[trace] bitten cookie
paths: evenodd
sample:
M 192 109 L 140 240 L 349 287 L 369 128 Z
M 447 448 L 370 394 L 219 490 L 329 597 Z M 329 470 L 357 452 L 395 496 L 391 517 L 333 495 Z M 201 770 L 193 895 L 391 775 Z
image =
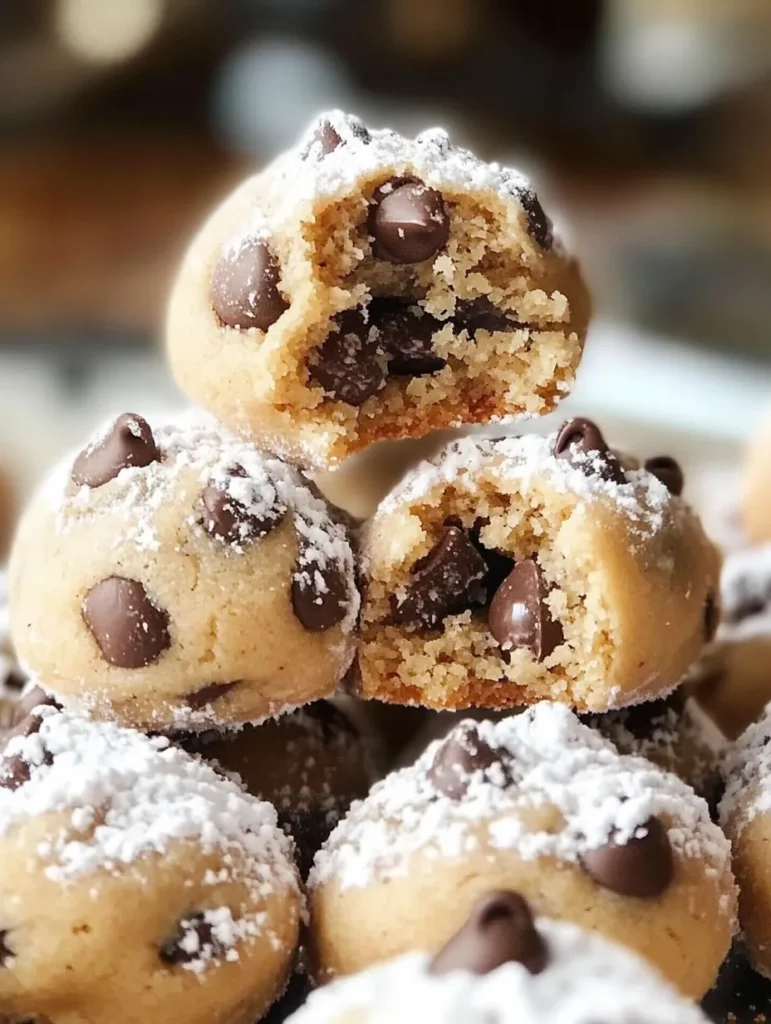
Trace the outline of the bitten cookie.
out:
M 345 527 L 296 471 L 218 427 L 211 419 L 190 417 L 152 429 L 140 416 L 123 415 L 76 457 L 65 462 L 38 494 L 21 523 L 11 562 L 11 616 L 17 649 L 25 665 L 66 704 L 149 730 L 194 729 L 256 720 L 332 693 L 353 658 L 359 600 L 354 579 L 353 555 Z
M 528 903 L 516 892 L 491 892 L 476 903 L 466 923 L 432 959 L 421 953 L 408 955 L 335 982 L 311 994 L 307 1004 L 290 1019 L 290 1024 L 398 1024 L 413 1020 L 429 1024 L 571 1024 L 601 1021 L 612 1024 L 706 1024 L 706 1019 L 694 1004 L 680 996 L 657 972 L 630 952 L 605 940 L 600 936 L 561 922 L 540 918 L 534 921 Z
M 47 706 L 27 718 L 0 758 L 0 1015 L 7 1021 L 55 1021 L 61 1024 L 135 1024 L 139 1021 L 235 1024 L 252 1024 L 283 990 L 297 942 L 302 900 L 289 842 L 278 827 L 274 810 L 162 738 L 151 739 L 112 723 L 90 722 Z
M 210 731 L 186 735 L 176 740 L 185 748 L 227 772 L 236 774 L 249 792 L 273 804 L 277 810 L 279 823 L 295 840 L 301 874 L 306 876 L 315 853 L 355 799 L 365 796 L 378 775 L 375 755 L 350 717 L 330 701 L 320 701 L 256 726 L 247 724 L 235 731 Z
M 439 709 L 510 707 L 549 698 L 589 711 L 603 711 L 659 696 L 673 688 L 713 634 L 717 623 L 719 557 L 696 517 L 679 495 L 683 477 L 672 460 L 650 460 L 643 469 L 611 452 L 594 423 L 575 418 L 554 435 L 484 440 L 465 439 L 449 445 L 437 459 L 421 465 L 381 504 L 362 536 L 362 560 L 366 584 L 359 658 L 361 695 L 394 702 L 415 702 Z
M 297 146 L 243 185 L 218 208 L 189 248 L 172 295 L 167 326 L 168 350 L 174 374 L 186 394 L 230 425 L 292 460 L 322 468 L 378 440 L 423 435 L 438 428 L 548 412 L 571 387 L 582 350 L 589 316 L 589 301 L 575 261 L 566 255 L 530 183 L 516 171 L 479 161 L 436 128 L 410 140 L 390 131 L 369 131 L 358 119 L 333 111 L 320 117 Z
M 494 889 L 514 889 L 529 899 L 537 913 L 565 919 L 628 945 L 660 969 L 685 994 L 696 998 L 708 990 L 728 949 L 733 931 L 736 899 L 727 839 L 710 820 L 708 807 L 685 783 L 640 758 L 620 755 L 612 744 L 584 725 L 563 705 L 544 703 L 496 723 L 467 721 L 441 742 L 432 744 L 414 766 L 397 771 L 375 786 L 367 799 L 355 804 L 316 857 L 310 877 L 310 958 L 320 980 L 351 973 L 409 950 L 435 951 L 460 927 L 477 898 Z

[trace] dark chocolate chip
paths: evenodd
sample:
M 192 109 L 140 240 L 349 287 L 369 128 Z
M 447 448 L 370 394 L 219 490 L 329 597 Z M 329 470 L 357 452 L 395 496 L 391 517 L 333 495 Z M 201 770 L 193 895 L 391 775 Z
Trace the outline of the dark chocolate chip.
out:
M 21 755 L 16 754 L 11 756 L 5 756 L 0 759 L 0 788 L 15 790 L 30 780 L 31 776 L 31 768 Z
M 22 690 L 28 681 L 27 675 L 18 667 L 15 666 L 8 669 L 4 679 L 2 681 L 2 685 L 5 689 L 17 692 Z
M 439 792 L 453 800 L 461 800 L 466 794 L 472 774 L 484 772 L 496 764 L 501 765 L 507 779 L 506 765 L 510 756 L 504 751 L 496 750 L 481 738 L 477 726 L 472 722 L 463 722 L 447 736 L 438 749 L 427 773 L 428 779 Z
M 8 967 L 10 962 L 16 957 L 15 953 L 9 944 L 8 939 L 10 931 L 3 928 L 0 932 L 0 968 Z
M 536 193 L 532 189 L 528 188 L 519 191 L 519 198 L 526 215 L 528 230 L 530 234 L 540 247 L 544 249 L 550 249 L 553 244 L 553 228 L 550 220 L 546 214 Z
M 620 895 L 642 898 L 653 898 L 662 894 L 671 883 L 674 872 L 673 855 L 667 831 L 657 818 L 653 817 L 648 819 L 642 827 L 646 833 L 643 837 L 634 837 L 622 845 L 612 839 L 604 846 L 589 851 L 582 856 L 581 863 L 587 874 L 600 885 Z
M 430 974 L 441 975 L 461 970 L 484 976 L 509 962 L 521 963 L 533 975 L 540 973 L 548 963 L 548 948 L 536 928 L 531 910 L 526 900 L 517 893 L 509 891 L 492 892 L 476 904 L 467 922 L 434 957 L 429 968 Z
M 466 330 L 470 338 L 474 338 L 477 331 L 482 330 L 489 332 L 510 332 L 523 326 L 517 319 L 497 307 L 486 297 L 478 297 L 471 300 L 459 300 L 456 304 L 456 309 L 452 320 L 457 331 Z
M 149 424 L 140 416 L 133 414 L 122 414 L 115 422 L 107 436 L 80 453 L 73 464 L 71 478 L 76 485 L 96 488 L 115 478 L 123 469 L 131 467 L 143 467 L 161 460 L 161 453 L 156 444 Z
M 456 613 L 483 599 L 480 584 L 487 572 L 487 566 L 467 535 L 459 528 L 452 526 L 445 528 L 442 537 L 428 554 L 414 565 L 412 571 L 413 576 L 402 599 L 392 594 L 391 603 L 392 621 L 397 624 L 434 629 L 449 615 Z
M 329 334 L 308 365 L 310 378 L 322 387 L 325 393 L 333 399 L 358 407 L 383 387 L 387 374 L 387 358 L 380 343 L 380 332 L 366 312 L 356 308 L 338 314 L 333 318 Z
M 397 376 L 420 376 L 432 374 L 442 369 L 447 363 L 433 351 L 432 335 L 441 329 L 443 323 L 417 305 L 397 298 L 380 297 L 372 299 L 369 307 L 371 322 L 380 330 L 380 344 L 388 356 L 388 373 Z
M 371 219 L 371 232 L 375 240 L 376 255 L 384 257 L 396 263 L 405 264 L 419 263 L 432 258 L 446 245 L 449 235 L 449 216 L 441 193 L 418 181 L 410 181 L 391 188 L 381 188 L 378 201 Z
M 203 913 L 198 912 L 181 921 L 175 934 L 163 943 L 159 949 L 160 959 L 169 966 L 188 963 L 200 959 L 203 952 L 208 948 L 210 956 L 221 958 L 225 952 L 221 944 L 214 935 L 211 925 L 206 921 Z
M 590 420 L 578 417 L 566 422 L 560 429 L 555 444 L 554 453 L 557 458 L 565 460 L 588 476 L 597 476 L 604 480 L 622 484 L 626 482 L 626 476 L 622 466 L 616 455 L 609 449 L 598 427 Z
M 493 636 L 506 650 L 524 647 L 530 649 L 537 661 L 543 661 L 565 640 L 561 623 L 553 618 L 546 599 L 551 589 L 536 561 L 531 558 L 517 563 L 502 585 L 497 590 L 491 602 L 488 614 L 488 625 Z
M 36 709 L 43 706 L 49 706 L 60 709 L 60 705 L 56 702 L 54 698 L 48 695 L 38 686 L 34 686 L 14 707 L 13 716 L 11 727 L 2 737 L 5 744 L 15 737 L 19 736 L 26 737 L 39 731 L 42 719 L 39 715 L 31 713 Z
M 155 661 L 171 644 L 167 613 L 153 602 L 141 582 L 118 576 L 111 576 L 98 583 L 87 593 L 82 606 L 83 618 L 107 662 L 121 668 L 134 669 L 144 667 Z
M 309 143 L 302 155 L 305 160 L 314 150 L 322 159 L 343 144 L 343 139 L 328 119 L 324 119 L 319 122 Z
M 267 535 L 281 520 L 286 512 L 284 508 L 277 507 L 260 516 L 251 514 L 243 503 L 230 495 L 227 489 L 228 483 L 208 485 L 202 493 L 202 503 L 204 507 L 201 524 L 208 534 L 229 544 L 242 544 Z M 231 478 L 243 478 L 247 475 L 241 466 L 234 466 L 230 472 Z
M 332 562 L 322 567 L 314 562 L 305 562 L 296 569 L 292 582 L 291 593 L 292 604 L 295 615 L 305 629 L 314 632 L 325 631 L 340 623 L 346 617 L 349 601 L 349 592 L 346 577 L 340 566 Z
M 185 699 L 189 707 L 194 710 L 199 710 L 211 704 L 238 684 L 235 682 L 215 682 L 207 685 L 194 692 L 187 695 Z
M 681 495 L 684 487 L 684 474 L 679 464 L 674 458 L 667 456 L 659 456 L 648 459 L 644 464 L 644 468 L 662 482 L 673 495 L 677 496 Z
M 289 307 L 279 289 L 279 268 L 272 250 L 264 240 L 250 239 L 222 255 L 214 269 L 211 284 L 211 297 L 214 310 L 223 324 L 230 327 L 247 329 L 254 327 L 266 332 Z
M 496 549 L 486 547 L 481 540 L 481 530 L 488 524 L 489 520 L 480 518 L 475 521 L 470 534 L 470 538 L 487 565 L 487 572 L 483 581 L 488 605 L 497 591 L 514 568 L 515 561 L 512 557 Z
M 709 593 L 706 599 L 704 609 L 704 634 L 706 642 L 710 642 L 714 639 L 717 632 L 721 617 L 721 612 L 719 600 L 715 593 Z

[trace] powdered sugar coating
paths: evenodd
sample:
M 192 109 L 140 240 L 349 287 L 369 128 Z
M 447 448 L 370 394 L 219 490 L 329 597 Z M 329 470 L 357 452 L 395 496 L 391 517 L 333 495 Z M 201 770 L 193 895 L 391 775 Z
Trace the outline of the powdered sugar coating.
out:
M 721 574 L 722 619 L 717 635 L 718 642 L 729 643 L 738 642 L 757 637 L 771 637 L 771 543 L 732 552 L 726 557 Z
M 533 976 L 522 964 L 511 962 L 483 976 L 459 970 L 439 976 L 430 974 L 425 954 L 410 954 L 333 983 L 312 993 L 306 1005 L 290 1018 L 289 1024 L 336 1024 L 351 1020 L 377 1024 L 400 1024 L 405 1021 L 420 1021 L 424 1024 L 570 1024 L 594 1024 L 598 1021 L 616 1024 L 701 1024 L 707 1020 L 697 1006 L 677 993 L 653 968 L 628 950 L 570 924 L 539 918 L 535 923 L 548 949 L 548 963 L 542 972 Z
M 611 743 L 583 724 L 565 706 L 542 701 L 525 712 L 499 721 L 467 722 L 489 746 L 509 752 L 508 778 L 500 764 L 468 776 L 468 787 L 463 800 L 453 801 L 434 786 L 427 772 L 441 743 L 432 743 L 414 765 L 392 774 L 374 787 L 367 799 L 356 803 L 318 854 L 308 883 L 312 887 L 334 880 L 341 889 L 361 887 L 407 873 L 410 856 L 419 852 L 435 857 L 459 858 L 479 843 L 480 830 L 489 848 L 514 851 L 526 861 L 548 855 L 575 864 L 586 851 L 605 845 L 612 834 L 620 844 L 635 836 L 651 815 L 667 818 L 670 844 L 678 857 L 703 859 L 706 871 L 724 872 L 731 850 L 721 831 L 710 820 L 708 805 L 683 782 L 639 757 L 619 755 Z M 551 832 L 522 822 L 520 814 L 530 808 L 550 805 L 561 811 L 562 826 Z
M 742 828 L 756 817 L 771 810 L 771 705 L 769 705 L 761 719 L 750 725 L 740 737 L 729 747 L 722 764 L 722 772 L 726 785 L 725 792 L 719 807 L 720 821 L 724 826 L 731 822 L 733 834 L 738 834 Z

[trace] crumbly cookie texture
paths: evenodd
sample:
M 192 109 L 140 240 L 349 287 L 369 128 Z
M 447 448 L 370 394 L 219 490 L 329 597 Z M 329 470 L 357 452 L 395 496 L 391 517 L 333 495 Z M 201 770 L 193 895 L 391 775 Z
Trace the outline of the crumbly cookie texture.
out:
M 386 701 L 421 704 L 440 709 L 511 707 L 544 699 L 558 700 L 585 711 L 603 711 L 664 695 L 676 685 L 711 636 L 717 623 L 719 556 L 680 493 L 682 481 L 650 459 L 645 468 L 610 451 L 595 423 L 577 418 L 549 437 L 527 436 L 491 440 L 467 438 L 449 445 L 436 459 L 419 465 L 381 504 L 363 532 L 362 559 L 366 582 L 359 661 L 361 694 Z
M 413 766 L 397 771 L 375 786 L 367 799 L 355 804 L 316 857 L 309 880 L 311 921 L 310 940 L 314 969 L 321 979 L 352 973 L 384 959 L 415 949 L 436 950 L 461 924 L 476 899 L 492 889 L 513 889 L 525 895 L 538 913 L 565 919 L 628 945 L 658 967 L 684 993 L 696 998 L 708 990 L 731 943 L 736 901 L 728 840 L 710 819 L 708 805 L 684 783 L 641 758 L 624 756 L 561 704 L 544 703 L 496 723 L 465 721 L 443 741 L 432 744 Z
M 145 729 L 199 729 L 260 719 L 332 693 L 353 659 L 359 599 L 354 577 L 354 561 L 346 525 L 298 472 L 220 427 L 207 416 L 191 415 L 152 428 L 141 416 L 127 414 L 118 418 L 74 459 L 69 457 L 37 494 L 21 524 L 11 562 L 11 613 L 15 643 L 24 665 L 67 705 Z
M 432 960 L 424 953 L 409 954 L 335 982 L 312 993 L 305 1006 L 290 1018 L 290 1024 L 395 1024 L 412 1019 L 431 1024 L 488 1024 L 493 1020 L 502 1024 L 587 1024 L 599 1020 L 633 1024 L 705 1024 L 706 1018 L 695 1005 L 680 995 L 658 973 L 631 952 L 596 935 L 565 923 L 541 918 L 528 921 L 514 893 L 496 893 L 485 898 L 442 954 Z
M 320 116 L 296 147 L 237 189 L 212 216 L 188 250 L 171 297 L 166 338 L 173 371 L 185 393 L 233 427 L 251 434 L 288 459 L 323 468 L 380 439 L 421 436 L 439 428 L 547 413 L 570 389 L 581 356 L 589 315 L 589 300 L 575 261 L 567 256 L 528 181 L 516 171 L 484 162 L 453 144 L 442 129 L 427 130 L 412 141 L 390 130 L 370 131 L 354 117 L 335 111 Z
M 2 853 L 0 944 L 0 1011 L 10 1019 L 133 1023 L 138 1020 L 252 1023 L 283 990 L 297 943 L 302 899 L 289 841 L 278 827 L 274 808 L 245 794 L 239 787 L 160 737 L 153 739 L 112 723 L 88 721 L 48 706 L 31 713 L 8 743 L 0 760 L 0 849 Z

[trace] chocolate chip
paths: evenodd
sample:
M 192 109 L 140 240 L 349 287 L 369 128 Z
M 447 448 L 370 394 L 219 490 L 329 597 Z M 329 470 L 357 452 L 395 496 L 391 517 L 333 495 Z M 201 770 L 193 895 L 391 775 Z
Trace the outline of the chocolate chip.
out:
M 2 685 L 5 689 L 18 692 L 22 690 L 28 681 L 27 675 L 19 668 L 15 666 L 8 669 L 5 676 L 2 680 Z
M 223 324 L 230 327 L 247 329 L 254 327 L 266 332 L 289 307 L 279 289 L 279 268 L 272 250 L 264 240 L 249 239 L 222 255 L 215 267 L 211 283 L 211 299 L 214 310 Z
M 449 235 L 449 216 L 441 193 L 418 181 L 409 181 L 402 184 L 397 184 L 389 190 L 385 186 L 379 190 L 379 197 L 371 219 L 371 232 L 375 240 L 376 255 L 384 257 L 396 263 L 409 264 L 419 263 L 432 258 L 446 245 Z
M 35 686 L 15 705 L 11 728 L 4 734 L 3 739 L 5 744 L 15 737 L 20 736 L 26 737 L 39 731 L 42 720 L 40 716 L 31 714 L 35 709 L 45 706 L 49 706 L 60 709 L 59 705 L 54 698 L 48 695 L 39 686 Z
M 340 566 L 333 562 L 322 566 L 314 562 L 305 562 L 296 569 L 291 588 L 291 597 L 294 614 L 306 630 L 314 632 L 325 631 L 340 623 L 346 616 L 349 600 L 349 594 L 346 576 Z
M 186 696 L 186 701 L 189 707 L 194 710 L 199 710 L 211 704 L 238 684 L 234 682 L 216 682 L 207 685 L 191 693 Z
M 308 145 L 301 155 L 305 160 L 314 151 L 321 158 L 326 156 L 342 145 L 343 141 L 340 135 L 328 119 L 323 119 L 318 124 Z
M 445 528 L 441 538 L 428 554 L 413 566 L 411 579 L 402 598 L 392 594 L 391 603 L 392 621 L 397 624 L 434 629 L 448 616 L 463 610 L 480 599 L 481 589 L 479 584 L 487 572 L 487 566 L 470 540 L 461 529 L 451 526 Z
M 563 424 L 558 434 L 554 448 L 554 453 L 557 458 L 566 460 L 569 464 L 579 469 L 587 476 L 597 476 L 604 480 L 622 484 L 626 482 L 626 477 L 622 466 L 616 455 L 610 451 L 598 427 L 590 420 L 583 418 L 575 418 Z
M 420 376 L 432 374 L 442 369 L 447 363 L 433 351 L 432 335 L 441 329 L 443 323 L 417 305 L 397 298 L 379 297 L 372 299 L 369 308 L 371 321 L 380 332 L 380 344 L 388 356 L 388 373 L 397 376 Z
M 439 792 L 453 800 L 461 800 L 467 792 L 471 776 L 475 773 L 482 773 L 494 765 L 501 765 L 508 779 L 505 766 L 509 758 L 507 752 L 494 749 L 480 737 L 477 726 L 472 722 L 463 722 L 447 736 L 438 749 L 427 773 L 428 779 Z
M 506 649 L 528 647 L 539 662 L 548 657 L 565 639 L 560 621 L 554 619 L 546 601 L 551 588 L 544 577 L 541 568 L 534 559 L 530 558 L 518 563 L 494 595 L 488 613 L 488 624 L 493 637 Z
M 209 957 L 221 958 L 225 951 L 218 939 L 213 934 L 212 926 L 206 921 L 203 913 L 198 912 L 181 921 L 175 934 L 161 945 L 159 951 L 160 958 L 167 966 L 189 963 L 202 958 L 202 954 L 208 952 Z
M 659 456 L 648 459 L 644 464 L 644 468 L 662 482 L 673 495 L 677 496 L 681 495 L 684 487 L 684 474 L 679 464 L 674 458 L 667 456 Z
M 544 210 L 535 192 L 529 188 L 519 191 L 519 198 L 526 215 L 528 230 L 530 234 L 540 247 L 544 249 L 550 249 L 553 244 L 553 230 L 551 222 Z
M 481 531 L 490 521 L 486 519 L 480 518 L 475 521 L 470 534 L 470 539 L 486 563 L 487 572 L 483 581 L 488 604 L 502 584 L 513 570 L 515 562 L 512 557 L 499 550 L 487 547 L 481 542 Z
M 478 975 L 485 975 L 510 962 L 522 963 L 532 975 L 540 973 L 548 963 L 548 948 L 536 928 L 531 910 L 526 900 L 517 893 L 509 891 L 492 892 L 476 904 L 467 922 L 434 957 L 429 967 L 430 974 L 440 975 L 462 970 Z
M 224 482 L 210 485 L 202 492 L 202 503 L 204 507 L 201 524 L 209 535 L 230 544 L 241 544 L 265 536 L 281 521 L 285 512 L 284 508 L 276 507 L 259 516 L 251 513 L 243 503 L 229 493 L 230 480 Z M 246 478 L 246 473 L 242 466 L 234 466 L 230 472 L 230 478 Z
M 706 599 L 704 609 L 704 634 L 706 642 L 710 642 L 714 639 L 717 632 L 721 617 L 721 611 L 719 601 L 715 593 L 709 593 Z
M 459 300 L 456 304 L 456 309 L 452 320 L 457 331 L 466 330 L 470 338 L 474 338 L 477 331 L 482 330 L 489 332 L 510 332 L 522 326 L 521 322 L 497 307 L 486 297 L 478 297 L 471 300 Z
M 131 467 L 143 467 L 161 460 L 162 456 L 156 444 L 150 427 L 146 420 L 136 414 L 123 414 L 117 419 L 106 437 L 82 451 L 73 464 L 71 479 L 78 486 L 98 487 L 115 478 L 123 469 Z
M 30 780 L 31 776 L 31 768 L 21 755 L 17 754 L 9 757 L 5 755 L 0 761 L 0 787 L 12 791 L 17 789 Z
M 10 946 L 8 940 L 10 934 L 10 930 L 2 929 L 0 932 L 0 968 L 8 967 L 10 962 L 15 958 L 16 954 Z
M 134 669 L 144 667 L 155 661 L 171 644 L 168 628 L 168 614 L 152 601 L 143 584 L 138 581 L 118 576 L 111 576 L 98 583 L 87 593 L 82 606 L 83 618 L 107 662 L 121 668 Z
M 380 333 L 367 314 L 360 309 L 351 309 L 338 314 L 333 318 L 331 331 L 308 365 L 310 378 L 322 387 L 329 397 L 353 406 L 359 406 L 383 387 L 387 373 L 387 358 L 380 344 Z
M 620 895 L 642 898 L 653 898 L 662 894 L 671 883 L 674 872 L 673 855 L 667 831 L 657 818 L 653 817 L 648 819 L 642 827 L 646 834 L 641 837 L 633 837 L 622 846 L 612 839 L 604 846 L 587 852 L 580 858 L 584 870 L 598 884 Z

